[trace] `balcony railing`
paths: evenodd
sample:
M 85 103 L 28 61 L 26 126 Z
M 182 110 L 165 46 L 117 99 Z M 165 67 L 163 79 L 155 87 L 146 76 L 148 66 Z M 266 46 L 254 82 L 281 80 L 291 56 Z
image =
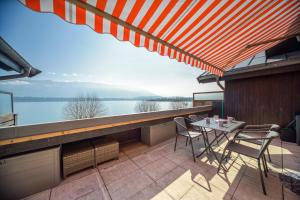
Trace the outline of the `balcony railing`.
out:
M 167 122 L 173 120 L 174 117 L 179 116 L 186 116 L 190 114 L 207 113 L 211 113 L 212 109 L 210 105 L 196 107 L 176 110 L 170 110 L 154 112 L 143 113 L 124 115 L 104 117 L 67 121 L 30 125 L 16 126 L 0 128 L 0 157 L 12 155 L 23 152 L 30 151 L 77 141 L 94 138 L 107 135 L 118 133 L 143 127 Z
M 12 126 L 17 124 L 17 114 L 14 114 L 13 95 L 11 92 L 0 91 L 0 126 Z

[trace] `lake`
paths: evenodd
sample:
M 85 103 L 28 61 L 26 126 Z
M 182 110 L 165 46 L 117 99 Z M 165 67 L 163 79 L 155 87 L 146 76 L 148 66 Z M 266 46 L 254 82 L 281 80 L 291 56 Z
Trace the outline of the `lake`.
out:
M 14 102 L 14 112 L 18 114 L 17 125 L 33 124 L 44 123 L 50 122 L 54 122 L 66 120 L 63 111 L 65 106 L 68 102 Z M 105 106 L 106 110 L 105 116 L 109 116 L 135 113 L 135 106 L 138 101 L 129 101 L 123 100 L 125 101 L 102 101 L 101 103 Z M 158 102 L 160 106 L 161 110 L 168 110 L 169 108 L 170 102 L 162 101 L 163 102 Z M 191 106 L 191 102 L 189 102 L 189 106 Z

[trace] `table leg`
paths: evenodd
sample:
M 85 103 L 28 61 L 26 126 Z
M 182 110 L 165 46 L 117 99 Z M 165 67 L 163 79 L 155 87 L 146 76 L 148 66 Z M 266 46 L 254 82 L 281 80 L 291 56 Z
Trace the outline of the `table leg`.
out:
M 223 133 L 227 140 L 229 141 L 229 137 L 228 139 L 226 132 L 223 131 Z
M 201 156 L 206 152 L 208 151 L 206 150 L 210 150 L 210 145 L 208 139 L 207 134 L 204 130 L 203 133 L 204 144 L 205 143 L 206 143 L 205 148 L 200 154 L 196 156 L 197 158 Z
M 219 167 L 222 167 L 226 172 L 226 169 L 219 160 L 216 154 L 213 150 L 211 146 L 222 134 L 221 134 L 218 136 L 214 138 L 212 142 L 209 142 L 208 137 L 208 135 L 206 131 L 204 129 L 203 134 L 204 134 L 206 139 L 205 139 L 207 143 L 207 148 L 204 149 L 206 150 L 203 150 L 200 154 L 196 156 L 197 158 L 203 155 L 205 151 L 206 152 L 208 150 L 212 152 L 215 158 L 219 164 Z M 223 134 L 226 135 L 226 133 Z M 223 136 L 222 138 L 224 138 Z

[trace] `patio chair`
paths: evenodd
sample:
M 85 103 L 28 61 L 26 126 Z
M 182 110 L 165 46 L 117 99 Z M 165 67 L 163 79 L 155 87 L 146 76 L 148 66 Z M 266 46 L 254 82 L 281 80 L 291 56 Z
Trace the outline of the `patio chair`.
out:
M 235 138 L 251 138 L 256 137 L 252 135 L 266 135 L 269 131 L 273 131 L 278 132 L 280 128 L 280 126 L 275 124 L 263 124 L 261 125 L 247 125 L 242 129 L 235 135 Z M 249 140 L 248 142 L 255 143 L 253 144 L 261 145 L 262 140 Z M 269 162 L 271 162 L 271 158 L 268 147 L 266 150 L 268 155 Z
M 262 186 L 263 192 L 266 196 L 266 192 L 261 166 L 261 160 L 262 162 L 263 168 L 265 176 L 267 177 L 268 168 L 265 156 L 265 152 L 271 142 L 273 138 L 280 136 L 277 132 L 273 131 L 269 131 L 264 137 L 243 138 L 233 138 L 233 140 L 230 140 L 226 146 L 223 152 L 218 170 L 218 172 L 219 172 L 222 162 L 226 159 L 225 152 L 228 151 L 230 152 L 227 154 L 231 154 L 231 152 L 234 152 L 239 154 L 256 159 L 258 162 L 258 167 Z M 238 143 L 238 141 L 250 141 L 252 140 L 260 140 L 261 142 L 260 148 L 258 149 L 248 146 L 244 144 Z
M 176 124 L 176 135 L 174 148 L 174 152 L 176 151 L 177 141 L 178 136 L 181 136 L 186 137 L 186 146 L 189 139 L 191 145 L 193 157 L 194 162 L 196 161 L 195 156 L 194 148 L 193 143 L 193 139 L 199 138 L 200 136 L 204 137 L 201 131 L 192 131 L 188 130 L 187 123 L 186 125 L 186 120 L 190 122 L 192 122 L 188 119 L 183 117 L 177 117 L 173 119 Z
M 192 114 L 194 115 L 190 115 L 188 116 L 191 121 L 196 122 L 204 119 L 206 116 L 196 115 Z M 217 137 L 217 135 L 216 130 L 208 128 L 204 128 L 204 130 L 208 133 L 214 132 L 215 137 Z M 203 132 L 202 131 L 200 127 L 195 127 L 195 131 L 196 130 Z M 217 139 L 217 143 L 219 146 L 219 142 Z

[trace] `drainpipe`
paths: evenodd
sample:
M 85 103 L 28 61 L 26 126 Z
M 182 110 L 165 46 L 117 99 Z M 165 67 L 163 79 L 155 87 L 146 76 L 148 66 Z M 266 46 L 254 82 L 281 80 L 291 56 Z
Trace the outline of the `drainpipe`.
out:
M 221 84 L 219 81 L 219 77 L 217 75 L 216 78 L 216 82 L 217 84 L 221 89 L 223 92 L 225 89 Z
M 224 93 L 225 88 L 223 87 L 219 81 L 219 77 L 218 76 L 214 77 L 216 78 L 216 82 L 217 84 Z M 222 112 L 221 116 L 223 119 L 224 115 L 224 99 L 222 102 L 221 114 Z

